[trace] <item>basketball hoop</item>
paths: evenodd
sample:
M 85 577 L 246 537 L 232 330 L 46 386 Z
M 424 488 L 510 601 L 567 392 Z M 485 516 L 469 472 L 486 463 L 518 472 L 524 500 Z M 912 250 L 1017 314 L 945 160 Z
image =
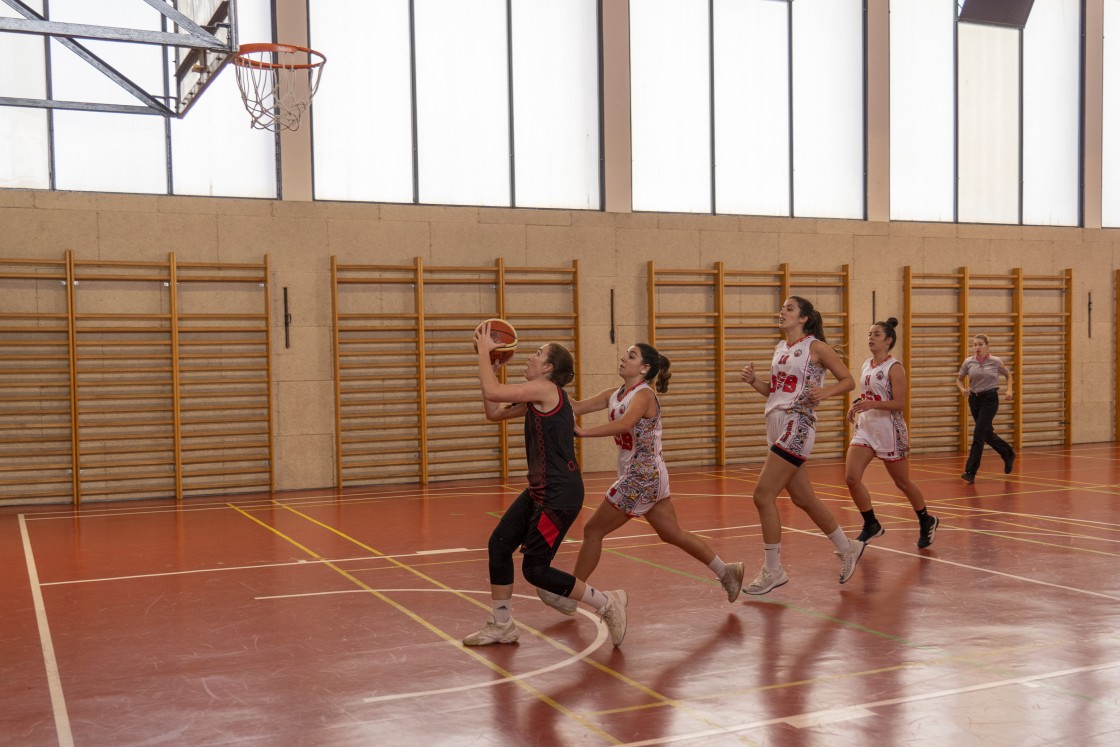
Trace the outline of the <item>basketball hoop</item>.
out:
M 311 99 L 316 93 L 326 57 L 315 50 L 293 45 L 265 43 L 243 44 L 232 58 L 235 67 L 237 82 L 244 104 L 251 117 L 251 127 L 275 132 L 284 129 L 293 131 L 298 129 L 302 115 L 309 108 Z

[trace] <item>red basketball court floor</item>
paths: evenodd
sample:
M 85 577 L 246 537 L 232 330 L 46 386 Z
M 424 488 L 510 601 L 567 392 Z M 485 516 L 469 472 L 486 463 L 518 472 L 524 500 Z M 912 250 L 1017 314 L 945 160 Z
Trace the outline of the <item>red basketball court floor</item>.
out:
M 783 497 L 784 558 L 791 582 L 765 596 L 729 602 L 708 570 L 635 520 L 609 539 L 593 583 L 629 592 L 629 632 L 621 648 L 613 649 L 598 618 L 586 613 L 569 619 L 542 605 L 519 576 L 514 613 L 522 631 L 520 643 L 466 650 L 458 639 L 480 627 L 489 613 L 485 544 L 496 518 L 522 485 L 478 482 L 311 492 L 158 502 L 0 508 L 0 620 L 0 745 L 852 745 L 1120 745 L 1120 450 L 1115 443 L 1026 450 L 1008 477 L 990 452 L 975 486 L 959 480 L 963 455 L 915 456 L 911 466 L 942 526 L 931 549 L 918 551 L 914 515 L 878 463 L 867 474 L 886 533 L 867 550 L 852 581 L 840 587 L 831 544 Z M 683 525 L 702 534 L 726 561 L 746 560 L 748 581 L 761 564 L 761 538 L 750 496 L 757 469 L 750 467 L 673 470 L 674 502 Z M 810 465 L 812 480 L 853 536 L 861 523 L 844 487 L 842 464 L 836 459 Z M 577 523 L 556 563 L 572 568 L 582 530 Z M 588 475 L 587 517 L 611 475 Z

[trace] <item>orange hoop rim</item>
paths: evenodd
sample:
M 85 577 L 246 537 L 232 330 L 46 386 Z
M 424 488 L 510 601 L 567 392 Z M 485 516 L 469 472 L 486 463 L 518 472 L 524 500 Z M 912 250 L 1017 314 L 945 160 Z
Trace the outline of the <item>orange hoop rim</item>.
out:
M 326 56 L 315 50 L 297 45 L 266 43 L 248 43 L 240 46 L 238 50 L 232 57 L 232 62 L 238 66 L 269 70 L 311 70 L 322 66 L 326 61 Z M 309 62 L 305 63 L 277 63 L 249 58 L 244 55 L 258 53 L 301 53 L 307 53 Z

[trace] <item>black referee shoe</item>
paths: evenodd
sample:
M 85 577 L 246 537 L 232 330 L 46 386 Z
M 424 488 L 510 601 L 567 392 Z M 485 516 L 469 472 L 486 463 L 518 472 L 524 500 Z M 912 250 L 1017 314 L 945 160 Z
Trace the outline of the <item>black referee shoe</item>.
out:
M 1013 451 L 1009 456 L 1003 458 L 1004 464 L 1004 473 L 1009 474 L 1012 472 L 1013 464 L 1016 458 L 1016 455 Z

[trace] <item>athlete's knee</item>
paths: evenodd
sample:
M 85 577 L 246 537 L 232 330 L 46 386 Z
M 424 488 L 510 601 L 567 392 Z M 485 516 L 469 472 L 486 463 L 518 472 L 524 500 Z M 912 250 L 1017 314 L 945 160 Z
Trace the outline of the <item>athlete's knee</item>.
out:
M 519 545 L 519 541 L 512 534 L 505 532 L 501 522 L 491 534 L 488 543 L 488 551 L 491 558 L 498 556 L 511 556 L 516 550 Z
M 850 491 L 857 488 L 862 485 L 862 474 L 853 470 L 851 471 L 846 471 L 845 476 L 845 483 Z
M 655 530 L 658 536 L 661 541 L 671 545 L 680 546 L 684 540 L 685 532 L 679 527 L 674 527 L 654 526 Z
M 550 559 L 525 554 L 522 565 L 522 572 L 527 582 L 534 586 L 565 596 L 569 596 L 574 586 L 575 578 L 569 574 L 552 567 Z
M 756 508 L 763 509 L 774 506 L 777 498 L 777 493 L 770 490 L 764 489 L 757 486 L 751 496 Z
M 601 542 L 609 532 L 608 528 L 604 522 L 598 519 L 597 515 L 591 518 L 583 527 L 583 541 Z
M 793 505 L 802 510 L 807 510 L 816 502 L 816 498 L 815 494 L 809 494 L 791 493 L 790 496 Z

